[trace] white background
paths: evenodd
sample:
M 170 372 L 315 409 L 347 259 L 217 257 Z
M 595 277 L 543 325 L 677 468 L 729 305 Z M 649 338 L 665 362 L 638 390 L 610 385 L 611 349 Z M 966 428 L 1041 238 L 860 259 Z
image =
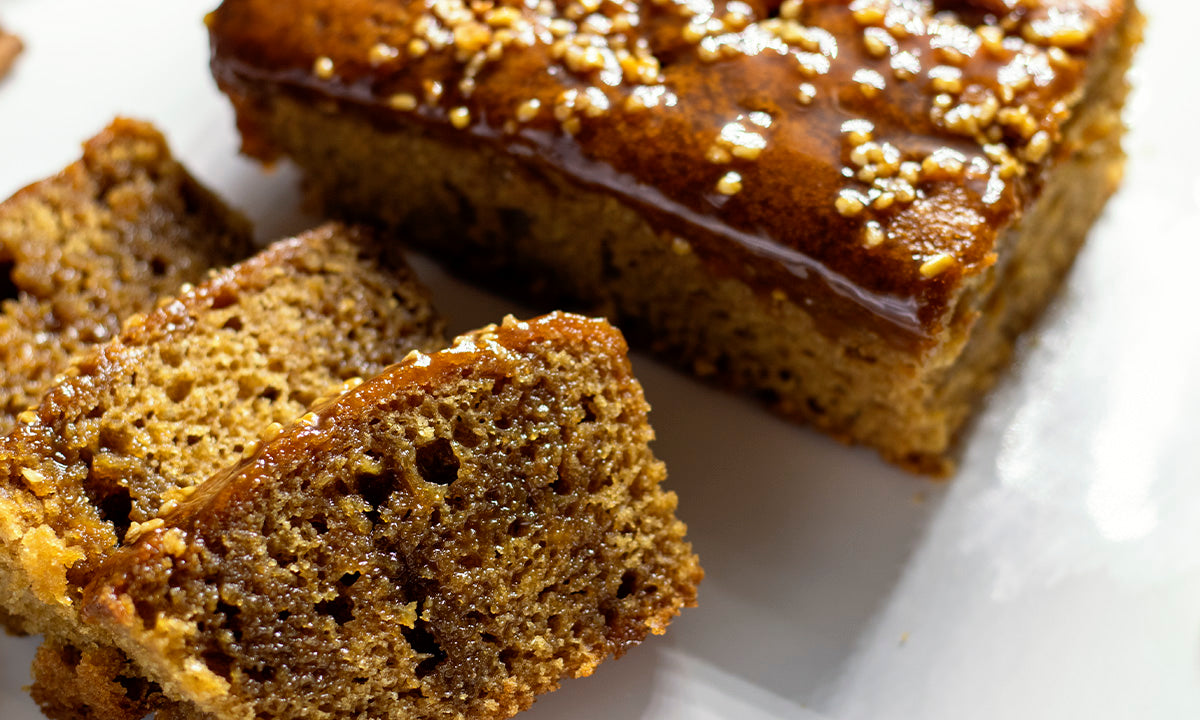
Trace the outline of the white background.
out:
M 708 572 L 697 609 L 684 612 L 668 632 L 537 702 L 528 720 L 763 718 L 891 719 L 1200 718 L 1200 323 L 1196 316 L 1200 261 L 1200 154 L 1197 137 L 1200 86 L 1193 68 L 1200 8 L 1195 2 L 1143 1 L 1150 23 L 1128 112 L 1130 164 L 1124 186 L 1096 228 L 1063 292 L 1021 350 L 1016 366 L 990 399 L 969 438 L 961 471 L 951 484 L 934 484 L 887 467 L 868 451 L 846 448 L 811 431 L 776 420 L 749 401 L 715 392 L 638 354 L 634 361 L 654 410 L 658 454 L 666 461 L 696 548 Z M 176 152 L 200 178 L 255 219 L 264 240 L 313 224 L 298 209 L 295 176 L 285 167 L 269 175 L 238 155 L 231 110 L 209 79 L 203 14 L 216 0 L 0 0 L 0 23 L 24 36 L 28 49 L 0 90 L 0 197 L 76 159 L 79 144 L 120 113 L 152 120 L 166 132 Z M 530 310 L 465 287 L 419 259 L 417 264 L 457 331 Z M 33 720 L 40 715 L 22 691 L 36 640 L 0 638 L 0 720 Z

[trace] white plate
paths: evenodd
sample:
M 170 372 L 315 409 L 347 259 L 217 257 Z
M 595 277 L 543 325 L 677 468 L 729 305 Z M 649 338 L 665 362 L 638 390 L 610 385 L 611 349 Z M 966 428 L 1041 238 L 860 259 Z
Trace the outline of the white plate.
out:
M 1196 317 L 1200 235 L 1200 150 L 1197 145 L 1198 85 L 1189 62 L 1200 17 L 1196 3 L 1144 1 L 1152 21 L 1138 61 L 1127 146 L 1132 158 L 1124 187 L 1098 225 L 1065 288 L 974 427 L 959 476 L 949 485 L 934 485 L 887 467 L 867 451 L 846 448 L 813 432 L 778 421 L 750 402 L 712 391 L 639 355 L 634 361 L 654 408 L 657 444 L 708 574 L 697 609 L 685 612 L 668 632 L 539 701 L 526 719 L 688 718 L 972 719 L 1004 718 L 1200 718 L 1200 320 Z M 24 37 L 29 48 L 0 89 L 0 196 L 57 170 L 78 155 L 78 144 L 120 113 L 150 119 L 166 131 L 176 152 L 200 178 L 253 216 L 264 239 L 301 229 L 314 221 L 298 212 L 295 176 L 285 168 L 268 175 L 238 155 L 231 110 L 207 74 L 207 41 L 201 18 L 215 0 L 3 0 L 0 21 Z M 452 281 L 428 263 L 417 263 L 457 330 L 496 320 L 519 306 Z M 22 691 L 35 641 L 0 638 L 0 719 L 33 720 L 40 715 Z

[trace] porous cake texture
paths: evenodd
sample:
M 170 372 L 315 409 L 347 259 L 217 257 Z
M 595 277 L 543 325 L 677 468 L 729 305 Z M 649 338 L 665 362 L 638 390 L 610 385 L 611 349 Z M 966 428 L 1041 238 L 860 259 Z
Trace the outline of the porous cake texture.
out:
M 911 469 L 946 474 L 960 429 L 1008 359 L 1014 340 L 1047 302 L 1122 174 L 1120 109 L 1126 94 L 1125 72 L 1141 35 L 1141 18 L 1131 0 L 791 0 L 764 3 L 670 0 L 602 4 L 391 0 L 302 0 L 285 8 L 270 0 L 225 0 L 210 18 L 213 75 L 235 104 L 245 152 L 265 158 L 287 155 L 303 169 L 312 193 L 333 212 L 386 224 L 460 271 L 540 297 L 601 309 L 639 340 L 696 373 L 761 396 L 780 412 L 862 444 Z
M 76 668 L 78 676 L 38 672 L 34 694 L 55 717 L 95 717 L 96 707 L 81 698 L 105 689 L 88 679 L 97 667 L 114 668 L 113 657 L 77 618 L 79 593 L 99 565 L 120 546 L 160 522 L 159 515 L 187 497 L 195 485 L 252 450 L 261 438 L 304 413 L 312 403 L 356 378 L 373 375 L 415 348 L 429 350 L 443 345 L 441 322 L 403 261 L 364 232 L 331 224 L 277 244 L 130 321 L 117 338 L 78 357 L 36 406 L 20 414 L 16 428 L 0 441 L 0 598 L 7 610 L 50 639 L 39 656 L 39 668 Z M 110 696 L 113 707 L 141 718 L 143 697 L 155 691 L 122 674 L 128 697 Z
M 531 705 L 535 695 L 554 689 L 564 677 L 587 675 L 606 657 L 664 629 L 682 607 L 693 604 L 701 572 L 674 511 L 677 498 L 660 487 L 666 471 L 647 446 L 653 435 L 641 389 L 631 372 L 622 335 L 602 321 L 558 313 L 527 322 L 512 320 L 461 337 L 447 350 L 429 356 L 419 352 L 293 423 L 246 460 L 202 485 L 157 525 L 112 556 L 84 593 L 84 615 L 114 639 L 170 697 L 191 702 L 193 711 L 215 720 L 373 718 L 506 718 Z
M 67 366 L 69 359 L 94 345 L 108 341 L 119 331 L 123 319 L 136 312 L 148 312 L 161 295 L 176 293 L 183 283 L 198 283 L 210 268 L 223 267 L 253 252 L 250 224 L 205 189 L 173 158 L 163 136 L 151 124 L 119 118 L 84 144 L 83 157 L 55 176 L 27 186 L 0 205 L 0 364 L 5 369 L 0 384 L 0 434 L 9 432 L 17 414 L 37 401 L 56 375 Z

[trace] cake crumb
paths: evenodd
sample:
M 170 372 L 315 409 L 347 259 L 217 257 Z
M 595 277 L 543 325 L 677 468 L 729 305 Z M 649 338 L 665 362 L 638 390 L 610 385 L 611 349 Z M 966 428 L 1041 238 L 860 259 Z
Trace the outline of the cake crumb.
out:
M 22 51 L 24 47 L 23 43 L 19 37 L 8 33 L 0 26 L 0 78 L 6 76 L 11 69 L 17 57 Z

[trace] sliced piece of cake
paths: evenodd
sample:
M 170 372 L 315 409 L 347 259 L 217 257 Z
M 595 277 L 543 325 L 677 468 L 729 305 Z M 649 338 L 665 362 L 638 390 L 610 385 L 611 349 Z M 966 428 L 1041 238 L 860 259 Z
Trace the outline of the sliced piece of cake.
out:
M 150 311 L 161 294 L 176 294 L 182 283 L 198 283 L 210 268 L 224 266 L 249 255 L 253 250 L 249 223 L 204 188 L 173 158 L 163 136 L 148 123 L 119 118 L 84 145 L 83 157 L 55 176 L 25 187 L 0 205 L 0 365 L 6 370 L 0 382 L 0 434 L 9 432 L 18 413 L 37 401 L 70 358 L 98 343 L 112 339 L 128 314 Z
M 677 497 L 659 487 L 666 471 L 647 446 L 653 436 L 641 387 L 632 374 L 623 337 L 606 322 L 558 312 L 526 323 L 511 320 L 459 338 L 450 349 L 432 355 L 416 354 L 294 423 L 251 457 L 211 480 L 108 562 L 85 593 L 85 618 L 109 633 L 165 692 L 220 720 L 370 718 L 506 718 L 529 706 L 537 694 L 556 688 L 563 677 L 587 675 L 607 656 L 664 629 L 682 607 L 692 605 L 702 573 L 674 513 Z
M 160 510 L 186 496 L 190 488 L 253 447 L 261 433 L 300 416 L 313 401 L 348 379 L 375 374 L 414 348 L 430 349 L 443 345 L 441 323 L 407 266 L 360 231 L 330 225 L 274 246 L 131 322 L 117 338 L 83 355 L 47 393 L 36 408 L 22 412 L 16 429 L 0 440 L 0 599 L 8 610 L 51 638 L 50 650 L 64 668 L 81 666 L 74 654 L 95 649 L 94 639 L 77 623 L 76 598 L 94 569 L 125 540 L 129 528 L 153 523 Z M 39 697 L 64 700 L 62 686 Z M 75 679 L 41 676 L 37 679 L 65 685 Z

